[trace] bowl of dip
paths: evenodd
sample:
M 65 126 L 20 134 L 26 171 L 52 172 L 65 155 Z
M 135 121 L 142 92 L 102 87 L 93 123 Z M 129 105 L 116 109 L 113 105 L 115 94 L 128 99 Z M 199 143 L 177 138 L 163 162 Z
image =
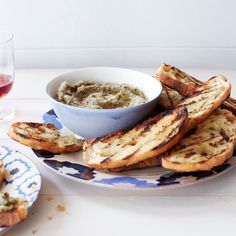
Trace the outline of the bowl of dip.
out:
M 150 75 L 136 71 L 122 68 L 104 67 L 92 67 L 90 68 L 84 68 L 58 75 L 49 82 L 46 87 L 46 92 L 54 111 L 62 123 L 73 132 L 87 139 L 99 137 L 115 131 L 127 129 L 135 125 L 151 114 L 157 105 L 157 101 L 162 89 L 161 83 Z

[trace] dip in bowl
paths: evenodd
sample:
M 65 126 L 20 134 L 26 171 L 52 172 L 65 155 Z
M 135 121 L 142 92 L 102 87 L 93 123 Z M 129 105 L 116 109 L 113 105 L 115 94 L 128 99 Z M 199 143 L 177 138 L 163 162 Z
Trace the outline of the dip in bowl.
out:
M 142 91 L 135 87 L 132 87 L 126 84 L 104 83 L 93 81 L 89 81 L 79 80 L 73 83 L 66 81 L 62 82 L 59 87 L 57 93 L 56 97 L 57 101 L 73 106 L 82 108 L 97 109 L 112 109 L 119 108 L 132 107 L 144 103 L 148 100 Z
M 56 77 L 49 82 L 46 88 L 46 92 L 53 108 L 60 121 L 73 132 L 87 139 L 92 138 L 99 137 L 115 131 L 132 127 L 149 115 L 153 111 L 157 104 L 157 100 L 161 92 L 162 88 L 160 82 L 154 78 L 146 74 L 139 72 L 127 69 L 107 67 L 92 67 L 90 68 L 85 68 L 63 74 Z M 143 98 L 135 104 L 129 101 L 133 95 L 127 96 L 124 92 L 119 93 L 119 86 L 125 86 L 135 93 L 138 91 L 138 95 Z M 92 93 L 89 93 L 84 96 L 80 93 L 87 93 L 89 90 L 81 90 L 76 87 L 71 89 L 75 84 L 81 83 L 81 80 L 95 85 Z M 64 85 L 66 93 L 62 92 L 62 98 L 59 99 L 59 95 L 58 90 L 63 89 Z M 77 94 L 68 98 L 63 98 L 64 95 L 71 95 L 73 91 Z M 102 96 L 98 85 L 106 86 L 104 91 L 102 88 Z M 101 99 L 100 95 L 106 99 L 96 104 L 97 100 Z M 80 105 L 81 97 L 86 98 L 84 103 Z M 79 102 L 75 101 L 71 101 L 75 98 L 78 98 Z M 88 97 L 93 95 L 97 96 L 97 98 Z M 110 96 L 113 92 L 115 91 L 115 96 Z M 91 102 L 95 98 L 95 103 Z M 107 84 L 112 86 L 108 86 L 108 92 L 107 89 Z M 125 102 L 126 98 L 129 102 Z M 87 102 L 89 106 L 85 106 Z

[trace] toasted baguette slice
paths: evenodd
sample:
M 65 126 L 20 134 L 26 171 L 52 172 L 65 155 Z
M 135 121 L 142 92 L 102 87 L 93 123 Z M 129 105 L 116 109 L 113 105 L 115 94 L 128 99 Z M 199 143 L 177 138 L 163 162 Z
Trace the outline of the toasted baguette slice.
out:
M 18 122 L 11 125 L 8 134 L 11 138 L 19 142 L 24 145 L 28 146 L 37 150 L 44 150 L 53 153 L 75 152 L 82 149 L 83 140 L 77 138 L 73 135 L 69 135 L 67 136 L 61 137 L 60 132 L 56 128 L 54 124 L 46 124 L 27 122 Z
M 159 155 L 157 156 L 155 156 L 139 162 L 135 164 L 128 166 L 118 168 L 108 169 L 108 171 L 115 172 L 120 172 L 132 170 L 147 168 L 159 166 L 161 165 L 161 156 Z
M 158 99 L 158 105 L 162 107 L 160 108 L 167 109 L 174 106 L 178 102 L 182 99 L 183 99 L 183 96 L 178 92 L 173 89 L 172 89 L 168 87 L 163 84 L 162 85 L 162 91 Z
M 230 111 L 235 115 L 236 115 L 236 100 L 230 97 L 222 104 L 222 105 L 221 107 Z
M 4 193 L 0 194 L 0 227 L 9 227 L 17 224 L 26 219 L 28 214 L 28 205 L 27 201 L 22 199 L 10 197 L 8 193 Z
M 233 150 L 236 143 L 236 118 L 230 111 L 226 110 L 218 109 L 209 117 L 203 122 L 196 126 L 196 129 L 190 134 L 185 136 L 167 155 L 162 158 L 162 167 L 173 170 L 179 172 L 185 172 L 200 171 L 209 170 L 216 166 L 220 165 L 232 156 Z
M 159 67 L 157 76 L 160 81 L 167 86 L 177 91 L 181 94 L 185 96 L 188 96 L 194 93 L 196 89 L 200 87 L 200 86 L 205 83 L 191 76 L 177 68 L 169 65 L 164 64 Z M 235 116 L 236 114 L 236 100 L 232 98 L 228 98 L 222 105 L 222 108 L 232 111 Z
M 84 142 L 83 149 L 84 149 L 83 156 L 84 161 L 91 167 L 98 169 L 111 169 L 115 168 L 126 167 L 160 154 L 174 146 L 180 139 L 183 135 L 181 130 L 187 119 L 187 111 L 185 107 L 178 107 L 178 108 L 166 111 L 143 122 L 132 129 L 127 131 L 119 131 L 109 135 L 100 138 L 89 140 Z
M 187 132 L 193 128 L 199 123 L 206 119 L 209 116 L 225 101 L 230 94 L 231 88 L 230 84 L 225 77 L 221 76 L 217 76 L 212 78 L 196 89 L 194 94 L 183 99 L 176 104 L 175 107 L 182 106 L 186 106 L 188 111 L 188 123 L 185 128 Z
M 194 93 L 195 93 L 196 88 L 200 87 L 201 86 L 203 82 L 200 81 L 184 72 L 177 68 L 173 66 L 165 64 L 162 64 L 159 68 L 157 74 L 159 80 L 164 84 L 173 89 L 174 89 L 184 96 L 188 96 Z
M 170 88 L 162 84 L 162 89 L 163 87 L 160 97 L 159 95 L 158 105 L 163 109 L 168 109 L 178 103 L 183 97 L 182 95 L 173 89 Z M 161 165 L 161 157 L 159 156 L 155 157 L 153 157 L 129 166 L 121 167 L 119 168 L 109 169 L 109 171 L 114 172 L 119 172 L 133 170 L 147 168 L 159 166 Z
M 3 181 L 5 178 L 5 169 L 2 161 L 0 159 L 0 187 L 2 185 Z

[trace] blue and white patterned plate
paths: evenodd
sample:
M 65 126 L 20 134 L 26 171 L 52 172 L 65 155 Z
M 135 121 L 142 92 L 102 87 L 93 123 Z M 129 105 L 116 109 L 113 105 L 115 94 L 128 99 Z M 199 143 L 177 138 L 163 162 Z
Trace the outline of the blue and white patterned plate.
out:
M 8 192 L 12 196 L 16 197 L 25 198 L 28 202 L 29 210 L 35 202 L 38 196 L 41 186 L 41 177 L 39 171 L 32 161 L 31 161 L 25 156 L 21 153 L 5 146 L 0 146 L 0 160 L 2 160 L 6 171 L 6 178 L 3 183 L 3 186 L 1 186 L 1 192 Z M 0 227 L 0 235 L 9 229 L 9 227 Z
M 59 174 L 74 180 L 84 183 L 102 187 L 107 187 L 117 189 L 140 190 L 155 189 L 176 188 L 201 182 L 217 176 L 227 171 L 236 165 L 236 150 L 233 157 L 221 166 L 216 167 L 209 171 L 205 171 L 188 173 L 176 173 L 165 169 L 161 167 L 149 168 L 118 173 L 106 173 L 89 168 L 82 160 L 82 153 L 80 152 L 69 154 L 54 155 L 50 153 L 32 150 L 35 154 L 45 165 Z M 54 123 L 59 130 L 65 135 L 69 132 L 61 123 L 56 116 L 53 110 L 51 110 L 42 116 L 45 123 Z

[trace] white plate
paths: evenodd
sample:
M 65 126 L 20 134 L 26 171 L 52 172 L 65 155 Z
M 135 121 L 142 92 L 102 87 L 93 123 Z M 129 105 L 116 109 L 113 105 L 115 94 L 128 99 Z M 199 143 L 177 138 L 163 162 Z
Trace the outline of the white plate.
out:
M 33 162 L 21 153 L 5 146 L 0 146 L 0 158 L 3 162 L 4 166 L 6 170 L 6 177 L 1 188 L 1 192 L 8 192 L 12 196 L 17 197 L 24 198 L 28 201 L 29 211 L 35 202 L 37 198 L 41 188 L 41 177 L 39 171 Z M 0 227 L 0 234 L 2 234 L 11 228 L 9 227 Z
M 32 150 L 42 163 L 58 174 L 63 175 L 63 176 L 79 182 L 96 186 L 117 189 L 137 190 L 164 189 L 181 187 L 194 184 L 214 178 L 227 171 L 236 165 L 236 157 L 234 156 L 229 160 L 220 166 L 216 167 L 209 171 L 194 172 L 188 173 L 176 173 L 161 167 L 149 168 L 118 173 L 107 173 L 91 169 L 82 161 L 82 153 L 80 152 L 69 154 L 54 155 L 50 153 Z M 53 110 L 52 110 L 43 115 L 43 121 L 46 123 L 54 123 L 57 127 L 64 134 L 69 132 L 61 123 L 56 116 Z M 235 151 L 233 155 L 236 155 Z

